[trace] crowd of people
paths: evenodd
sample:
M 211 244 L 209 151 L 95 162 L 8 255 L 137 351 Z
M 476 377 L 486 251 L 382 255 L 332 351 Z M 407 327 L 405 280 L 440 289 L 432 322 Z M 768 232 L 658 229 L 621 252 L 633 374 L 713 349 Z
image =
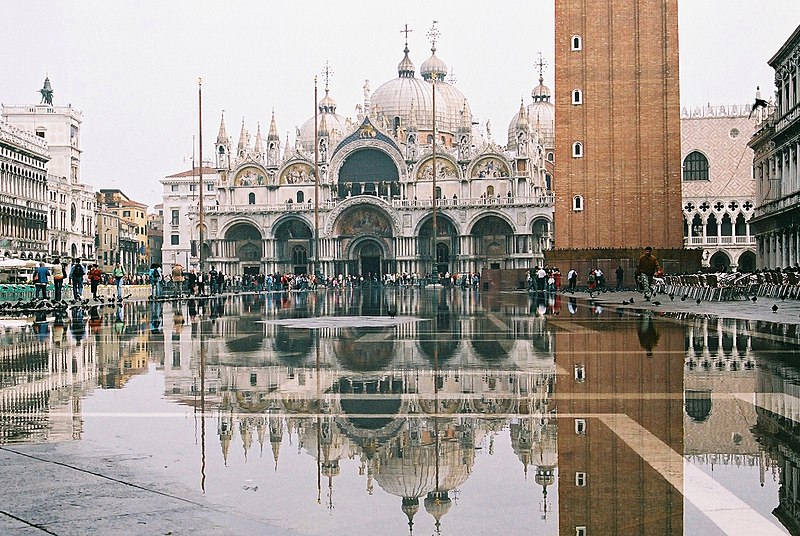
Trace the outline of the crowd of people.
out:
M 34 269 L 33 278 L 37 298 L 47 299 L 48 284 L 53 283 L 55 301 L 62 301 L 65 282 L 71 286 L 74 301 L 82 298 L 84 282 L 88 281 L 93 299 L 97 300 L 99 285 L 115 285 L 117 300 L 123 300 L 123 285 L 151 285 L 151 299 L 213 295 L 231 291 L 250 291 L 263 292 L 297 290 L 315 290 L 320 284 L 332 289 L 374 285 L 407 287 L 432 282 L 431 278 L 414 273 L 359 274 L 318 276 L 314 274 L 251 273 L 228 275 L 212 266 L 207 272 L 193 268 L 185 269 L 179 262 L 166 271 L 160 263 L 153 263 L 146 273 L 130 274 L 117 262 L 111 272 L 105 272 L 96 264 L 87 265 L 77 258 L 71 261 L 55 259 L 51 267 L 42 262 Z M 526 288 L 540 292 L 575 292 L 579 285 L 579 274 L 573 267 L 567 272 L 565 286 L 562 274 L 557 267 L 537 266 L 528 271 Z M 638 260 L 635 274 L 637 286 L 648 298 L 652 293 L 651 286 L 654 278 L 661 270 L 651 248 L 647 247 Z M 466 288 L 479 288 L 481 277 L 478 272 L 456 273 L 438 273 L 438 283 L 447 286 Z M 601 268 L 592 268 L 585 277 L 585 286 L 590 292 L 611 290 Z M 616 290 L 623 290 L 624 272 L 621 265 L 615 270 Z

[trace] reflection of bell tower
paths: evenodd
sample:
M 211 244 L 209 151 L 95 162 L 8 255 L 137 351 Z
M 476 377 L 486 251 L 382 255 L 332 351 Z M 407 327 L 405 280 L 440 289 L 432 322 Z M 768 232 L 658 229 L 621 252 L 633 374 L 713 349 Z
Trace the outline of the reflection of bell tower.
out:
M 566 332 L 558 319 L 548 321 L 554 328 L 555 365 L 566 373 L 558 377 L 558 435 L 557 440 L 559 531 L 560 536 L 575 536 L 577 528 L 583 527 L 586 535 L 642 532 L 680 536 L 683 532 L 684 496 L 671 482 L 682 479 L 684 443 L 683 401 L 685 326 L 655 321 L 660 334 L 657 358 L 649 358 L 639 347 L 637 330 L 638 320 L 634 318 L 616 320 L 613 329 L 598 331 L 594 329 L 599 316 L 589 308 L 578 308 L 569 319 L 571 332 Z M 668 468 L 670 481 L 650 463 L 658 449 L 643 448 L 638 445 L 660 445 L 664 450 L 671 449 L 678 461 Z M 630 443 L 631 431 L 635 431 L 636 441 Z

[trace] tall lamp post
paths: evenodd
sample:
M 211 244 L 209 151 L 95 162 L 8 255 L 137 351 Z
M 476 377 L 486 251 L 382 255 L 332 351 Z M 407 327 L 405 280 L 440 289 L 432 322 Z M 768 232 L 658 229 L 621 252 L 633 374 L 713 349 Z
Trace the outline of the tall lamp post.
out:
M 319 108 L 318 103 L 318 88 L 317 75 L 314 78 L 314 141 L 315 145 L 314 156 L 314 177 L 315 181 L 314 198 L 314 222 L 315 226 L 314 233 L 314 268 L 313 272 L 318 284 L 320 279 L 319 262 L 319 135 L 318 112 Z
M 199 235 L 198 266 L 201 273 L 203 272 L 203 254 L 204 232 L 204 215 L 203 192 L 203 164 L 202 133 L 202 78 L 198 78 L 198 108 L 199 134 L 199 186 Z
M 433 284 L 437 284 L 439 280 L 436 251 L 437 247 L 437 203 L 436 186 L 437 170 L 436 153 L 437 139 L 436 116 L 436 82 L 439 74 L 435 72 L 431 74 L 432 92 L 432 129 L 433 133 L 432 140 L 432 247 L 431 251 L 432 263 L 431 279 Z M 432 45 L 432 50 L 435 51 L 435 44 L 440 34 L 435 25 L 437 21 L 434 21 L 432 26 L 427 35 Z

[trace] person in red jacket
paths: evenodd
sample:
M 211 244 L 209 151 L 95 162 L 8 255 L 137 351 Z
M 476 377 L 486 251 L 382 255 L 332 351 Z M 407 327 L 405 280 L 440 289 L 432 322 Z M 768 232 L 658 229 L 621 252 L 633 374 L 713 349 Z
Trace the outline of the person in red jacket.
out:
M 90 268 L 88 275 L 93 300 L 98 300 L 98 294 L 97 296 L 98 287 L 103 277 L 103 273 L 97 264 L 93 264 Z

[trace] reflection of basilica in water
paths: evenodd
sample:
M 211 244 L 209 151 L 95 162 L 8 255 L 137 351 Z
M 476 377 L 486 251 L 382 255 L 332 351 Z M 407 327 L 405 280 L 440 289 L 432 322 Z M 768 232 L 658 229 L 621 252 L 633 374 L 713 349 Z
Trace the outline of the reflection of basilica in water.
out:
M 625 435 L 630 427 L 682 456 L 682 460 L 703 471 L 735 470 L 746 489 L 768 491 L 775 500 L 775 516 L 791 531 L 798 531 L 797 470 L 799 466 L 797 370 L 785 357 L 795 351 L 796 332 L 765 323 L 700 318 L 675 320 L 647 314 L 623 314 L 567 299 L 515 293 L 484 293 L 449 289 L 425 294 L 409 289 L 355 289 L 332 293 L 279 293 L 160 304 L 137 303 L 54 319 L 19 321 L 2 332 L 0 401 L 1 443 L 82 439 L 84 400 L 97 388 L 125 388 L 134 374 L 163 373 L 166 398 L 204 413 L 216 429 L 210 451 L 223 467 L 266 453 L 277 474 L 293 464 L 316 465 L 318 501 L 334 509 L 354 479 L 361 482 L 363 493 L 391 498 L 397 522 L 415 528 L 452 525 L 459 500 L 481 495 L 473 483 L 476 472 L 503 459 L 514 460 L 500 469 L 503 479 L 524 478 L 529 482 L 527 504 L 545 520 L 552 513 L 560 534 L 625 532 L 620 522 L 666 534 L 683 534 L 684 494 Z M 386 315 L 387 307 L 398 310 L 396 321 Z M 684 465 L 669 470 L 683 479 Z
M 493 296 L 443 293 L 434 306 L 414 292 L 366 292 L 344 293 L 319 304 L 314 295 L 293 295 L 241 300 L 213 322 L 203 343 L 208 367 L 205 381 L 214 387 L 206 400 L 218 415 L 218 431 L 225 460 L 236 443 L 247 454 L 257 443 L 257 450 L 270 449 L 278 467 L 282 445 L 291 439 L 316 461 L 327 482 L 327 501 L 334 502 L 335 482 L 342 459 L 359 460 L 359 472 L 370 495 L 376 487 L 398 498 L 398 508 L 407 515 L 409 527 L 420 508 L 432 515 L 437 525 L 451 507 L 454 496 L 471 475 L 478 453 L 493 453 L 496 434 L 508 434 L 522 474 L 530 471 L 541 486 L 543 505 L 557 465 L 554 394 L 555 374 L 550 335 L 544 328 L 544 317 L 528 317 L 528 295 Z M 325 314 L 379 314 L 390 302 L 401 315 L 419 315 L 420 321 L 374 328 L 330 327 L 313 330 L 283 325 L 303 310 Z M 187 381 L 183 371 L 192 367 L 182 362 L 174 370 L 166 365 L 167 392 L 195 405 L 197 380 Z M 201 338 L 189 337 L 172 340 L 173 355 L 197 355 L 190 348 Z M 484 300 L 489 313 L 475 310 L 476 301 Z

